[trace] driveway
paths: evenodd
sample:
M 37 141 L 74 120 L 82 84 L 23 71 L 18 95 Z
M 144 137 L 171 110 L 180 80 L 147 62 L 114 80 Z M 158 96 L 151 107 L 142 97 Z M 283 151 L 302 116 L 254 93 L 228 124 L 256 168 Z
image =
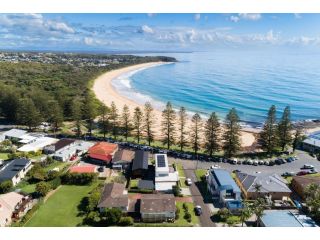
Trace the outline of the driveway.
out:
M 211 221 L 211 214 L 210 210 L 206 204 L 205 205 L 204 200 L 198 188 L 195 183 L 197 182 L 196 176 L 195 175 L 194 170 L 185 170 L 185 173 L 186 177 L 191 179 L 193 183 L 189 188 L 190 188 L 191 193 L 193 201 L 195 205 L 200 205 L 202 209 L 203 213 L 199 216 L 200 222 L 202 227 L 213 227 L 217 226 Z

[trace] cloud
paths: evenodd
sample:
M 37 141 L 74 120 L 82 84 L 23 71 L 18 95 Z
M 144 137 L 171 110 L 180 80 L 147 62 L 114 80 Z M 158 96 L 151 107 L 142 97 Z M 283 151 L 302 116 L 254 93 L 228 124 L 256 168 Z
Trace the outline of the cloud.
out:
M 146 25 L 143 25 L 141 28 L 142 32 L 145 33 L 153 34 L 154 32 L 154 30 L 150 27 Z
M 245 20 L 254 21 L 260 20 L 262 17 L 262 15 L 257 13 L 240 13 L 237 15 L 231 15 L 229 19 L 229 20 L 233 22 L 237 22 L 241 20 L 241 19 Z
M 201 14 L 195 14 L 194 17 L 195 20 L 197 21 L 201 19 Z

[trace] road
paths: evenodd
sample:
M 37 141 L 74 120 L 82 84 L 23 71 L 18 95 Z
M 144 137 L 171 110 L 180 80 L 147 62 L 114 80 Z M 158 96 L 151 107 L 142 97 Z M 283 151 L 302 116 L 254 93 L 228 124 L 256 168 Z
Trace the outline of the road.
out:
M 191 192 L 194 204 L 195 205 L 200 205 L 202 209 L 203 214 L 199 216 L 201 226 L 204 227 L 215 227 L 215 224 L 212 222 L 210 216 L 211 218 L 210 210 L 206 204 L 205 205 L 204 200 L 198 188 L 195 183 L 197 182 L 196 176 L 195 175 L 194 170 L 185 170 L 185 173 L 186 177 L 191 179 L 193 183 L 190 187 L 189 186 Z

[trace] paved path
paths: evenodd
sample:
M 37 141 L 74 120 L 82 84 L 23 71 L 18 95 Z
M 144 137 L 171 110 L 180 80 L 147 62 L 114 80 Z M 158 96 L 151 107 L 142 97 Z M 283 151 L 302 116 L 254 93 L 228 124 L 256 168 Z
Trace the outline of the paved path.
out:
M 204 202 L 203 198 L 198 188 L 195 183 L 197 182 L 196 176 L 195 175 L 194 170 L 185 170 L 185 173 L 186 177 L 191 179 L 193 183 L 190 187 L 189 186 L 191 192 L 194 205 L 200 205 L 202 209 L 203 214 L 199 216 L 200 222 L 202 227 L 214 227 L 215 225 L 211 220 L 211 214 L 210 210 Z

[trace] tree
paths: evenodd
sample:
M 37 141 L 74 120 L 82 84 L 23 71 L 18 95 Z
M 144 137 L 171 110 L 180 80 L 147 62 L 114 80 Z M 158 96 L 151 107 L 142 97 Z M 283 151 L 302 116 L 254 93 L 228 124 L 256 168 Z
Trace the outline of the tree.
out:
M 109 125 L 109 121 L 108 114 L 109 110 L 107 106 L 103 104 L 100 104 L 98 110 L 100 118 L 99 123 L 100 128 L 102 133 L 103 133 L 103 137 L 105 140 L 106 135 L 108 131 Z
M 190 142 L 196 156 L 197 156 L 197 154 L 200 149 L 200 142 L 201 138 L 200 138 L 202 127 L 201 116 L 197 113 L 195 113 L 192 118 L 191 121 L 192 122 L 190 132 Z
M 140 108 L 138 107 L 137 106 L 134 110 L 133 121 L 134 129 L 137 141 L 138 141 L 138 145 L 139 144 L 142 132 L 142 126 L 143 114 Z
M 180 151 L 183 151 L 183 148 L 188 145 L 187 144 L 188 142 L 186 137 L 187 133 L 186 130 L 187 116 L 186 109 L 183 107 L 181 107 L 178 113 L 178 121 L 179 131 L 178 144 L 180 148 Z
M 49 191 L 50 191 L 51 187 L 51 185 L 47 182 L 42 181 L 42 182 L 37 183 L 35 189 L 36 193 L 40 196 L 42 197 L 46 196 Z
M 116 225 L 120 220 L 122 216 L 122 211 L 118 208 L 107 208 L 103 213 L 103 215 L 105 218 L 106 223 L 109 225 Z
M 123 108 L 121 119 L 122 126 L 124 137 L 125 135 L 125 138 L 126 142 L 130 134 L 131 128 L 132 130 L 132 125 L 131 123 L 129 107 L 126 105 L 124 105 Z
M 309 184 L 306 188 L 304 193 L 305 193 L 306 204 L 310 210 L 310 213 L 318 220 L 320 220 L 320 186 L 316 184 Z
M 294 133 L 294 137 L 292 143 L 292 151 L 294 152 L 302 141 L 304 140 L 304 137 L 302 133 L 302 129 L 300 127 L 296 127 Z
M 166 105 L 166 107 L 162 112 L 162 121 L 161 123 L 162 127 L 162 131 L 164 135 L 163 138 L 163 144 L 166 145 L 167 145 L 167 149 L 170 149 L 170 147 L 173 143 L 174 145 L 175 135 L 175 126 L 176 114 L 170 102 L 169 101 Z
M 60 106 L 56 100 L 55 100 L 48 102 L 48 121 L 51 125 L 54 133 L 54 135 L 63 122 L 63 112 Z
M 34 102 L 29 98 L 24 98 L 19 101 L 19 103 L 17 111 L 17 122 L 20 124 L 28 126 L 29 130 L 30 130 L 35 127 L 36 127 L 41 123 L 42 119 L 40 113 L 36 108 Z
M 121 217 L 121 218 L 118 224 L 120 226 L 132 226 L 134 222 L 133 223 L 133 218 L 128 216 L 126 217 Z
M 288 105 L 284 110 L 282 117 L 278 125 L 278 131 L 279 143 L 282 150 L 283 152 L 287 146 L 288 145 L 291 143 L 292 139 L 291 131 L 292 129 L 291 116 L 290 108 Z
M 112 101 L 110 109 L 109 117 L 110 121 L 112 134 L 115 139 L 117 138 L 118 132 L 118 124 L 119 126 L 118 122 L 119 118 L 118 110 L 114 102 Z
M 146 102 L 144 108 L 144 126 L 148 143 L 149 147 L 151 144 L 151 143 L 154 139 L 153 125 L 154 123 L 153 109 L 152 104 L 151 106 L 150 102 Z
M 81 136 L 81 129 L 82 113 L 81 108 L 82 110 L 82 102 L 77 98 L 72 101 L 71 113 L 72 117 L 72 118 L 75 122 L 76 130 L 76 136 L 79 137 Z
M 8 181 L 4 181 L 0 183 L 0 194 L 4 194 L 8 192 L 13 188 L 13 184 L 11 180 L 6 180 Z
M 212 112 L 210 116 L 206 122 L 205 127 L 205 143 L 204 145 L 206 153 L 208 153 L 211 158 L 214 152 L 218 152 L 220 149 L 220 143 L 219 145 L 220 139 L 220 124 L 217 116 L 215 112 Z
M 251 209 L 247 203 L 244 203 L 244 207 L 240 210 L 240 220 L 243 228 L 243 226 L 245 221 L 246 221 L 250 218 L 252 214 L 252 210 Z
M 235 108 L 232 108 L 228 114 L 227 115 L 225 121 L 225 130 L 223 136 L 224 143 L 223 148 L 224 151 L 226 156 L 230 157 L 234 155 L 239 151 L 241 146 L 240 134 L 241 127 L 239 123 L 240 120 L 238 116 Z
M 13 87 L 9 86 L 2 86 L 1 84 L 0 101 L 0 109 L 3 116 L 10 122 L 16 122 L 17 120 L 17 111 L 19 107 L 20 101 L 20 94 L 18 90 Z
M 86 121 L 89 134 L 91 137 L 92 133 L 94 120 L 97 115 L 97 105 L 94 98 L 91 93 L 86 93 L 83 106 L 83 114 L 84 118 Z
M 86 207 L 86 211 L 89 212 L 95 210 L 99 202 L 101 195 L 100 191 L 97 189 L 95 189 L 95 190 L 91 192 L 88 198 L 88 202 Z
M 263 129 L 260 134 L 260 140 L 262 148 L 270 154 L 271 153 L 272 153 L 277 145 L 277 134 L 276 115 L 276 109 L 275 105 L 272 105 L 269 110 L 268 113 L 268 115 L 266 121 L 265 121 Z

